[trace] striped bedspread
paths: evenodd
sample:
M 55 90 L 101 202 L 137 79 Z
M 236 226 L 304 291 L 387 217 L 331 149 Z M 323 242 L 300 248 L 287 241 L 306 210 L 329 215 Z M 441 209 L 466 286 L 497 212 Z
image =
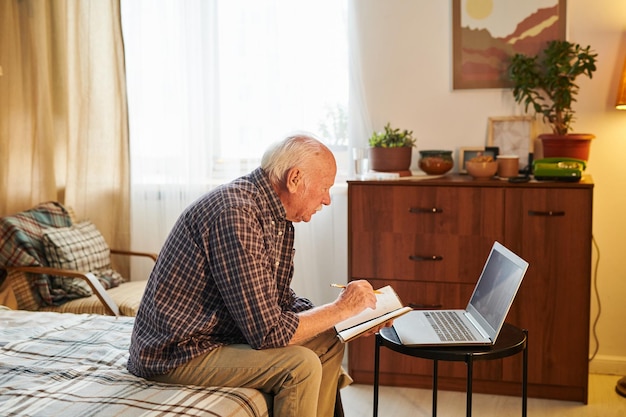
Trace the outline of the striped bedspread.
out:
M 148 381 L 134 376 L 126 370 L 130 335 L 134 319 L 130 317 L 118 317 L 0 310 L 0 416 L 212 416 L 243 417 L 268 416 L 268 398 L 254 389 L 211 388 L 171 385 Z

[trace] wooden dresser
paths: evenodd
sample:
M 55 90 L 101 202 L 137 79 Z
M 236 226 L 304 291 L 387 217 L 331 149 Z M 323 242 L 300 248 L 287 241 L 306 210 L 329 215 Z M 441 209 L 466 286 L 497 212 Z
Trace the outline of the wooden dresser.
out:
M 530 266 L 506 321 L 529 331 L 529 396 L 587 403 L 591 272 L 593 182 L 586 176 L 580 183 L 538 182 L 513 184 L 495 179 L 479 181 L 458 174 L 432 179 L 404 179 L 389 181 L 350 181 L 348 188 L 348 271 L 350 280 L 368 279 L 376 289 L 391 283 L 405 304 L 418 308 L 465 308 L 494 239 L 499 241 L 529 262 Z M 474 392 L 519 395 L 521 382 L 521 359 L 514 357 L 496 361 L 476 362 L 474 369 Z M 386 385 L 431 388 L 432 363 L 382 349 L 380 383 Z M 351 342 L 348 348 L 349 373 L 357 383 L 373 383 L 374 353 L 374 337 L 367 337 Z M 442 362 L 439 366 L 439 385 L 441 389 L 461 390 L 465 388 L 465 369 L 463 364 Z

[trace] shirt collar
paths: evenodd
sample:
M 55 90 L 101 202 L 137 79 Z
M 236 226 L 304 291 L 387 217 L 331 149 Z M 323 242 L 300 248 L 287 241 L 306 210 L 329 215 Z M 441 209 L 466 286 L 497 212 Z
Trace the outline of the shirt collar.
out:
M 286 220 L 286 212 L 284 207 L 276 192 L 272 186 L 267 175 L 263 169 L 260 167 L 251 172 L 250 177 L 252 182 L 256 184 L 266 197 L 268 202 L 269 208 L 274 218 L 282 220 Z

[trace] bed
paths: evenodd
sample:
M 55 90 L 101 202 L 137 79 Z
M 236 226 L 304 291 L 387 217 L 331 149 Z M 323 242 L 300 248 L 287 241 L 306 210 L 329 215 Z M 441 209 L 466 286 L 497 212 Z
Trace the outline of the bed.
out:
M 197 416 L 258 417 L 271 415 L 271 398 L 254 389 L 237 388 L 181 386 L 148 381 L 130 374 L 126 369 L 130 339 L 134 318 L 81 314 L 15 311 L 0 307 L 0 416 Z

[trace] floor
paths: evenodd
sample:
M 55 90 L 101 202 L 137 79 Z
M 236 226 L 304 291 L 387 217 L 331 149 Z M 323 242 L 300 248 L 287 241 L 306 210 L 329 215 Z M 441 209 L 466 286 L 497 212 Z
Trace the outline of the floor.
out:
M 615 392 L 615 384 L 622 376 L 611 375 L 589 374 L 589 397 L 587 406 L 580 403 L 528 398 L 528 416 L 535 417 L 556 416 L 579 417 L 626 417 L 626 399 Z M 379 392 L 379 417 L 426 417 L 431 415 L 431 403 L 432 395 L 431 390 L 382 386 Z M 473 416 L 482 417 L 504 417 L 521 415 L 521 399 L 516 397 L 473 394 Z M 346 417 L 372 417 L 373 390 L 371 385 L 353 384 L 343 389 L 341 393 Z M 465 393 L 460 392 L 438 391 L 438 417 L 465 416 Z

